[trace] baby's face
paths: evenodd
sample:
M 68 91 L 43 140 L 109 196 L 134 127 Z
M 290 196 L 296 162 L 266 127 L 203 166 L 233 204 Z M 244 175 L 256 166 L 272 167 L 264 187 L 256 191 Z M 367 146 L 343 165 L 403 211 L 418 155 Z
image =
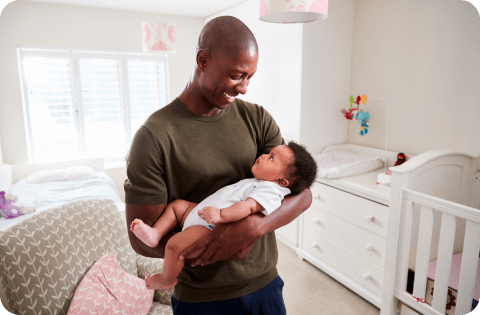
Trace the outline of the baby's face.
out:
M 294 154 L 292 150 L 286 145 L 281 145 L 275 147 L 271 150 L 269 154 L 265 154 L 260 156 L 256 161 L 251 170 L 255 178 L 259 180 L 274 181 L 286 177 L 286 169 L 288 165 L 294 162 Z

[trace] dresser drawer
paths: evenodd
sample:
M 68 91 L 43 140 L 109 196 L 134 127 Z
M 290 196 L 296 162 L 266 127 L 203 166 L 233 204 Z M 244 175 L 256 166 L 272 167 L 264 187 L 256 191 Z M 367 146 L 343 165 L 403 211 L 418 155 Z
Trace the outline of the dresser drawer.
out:
M 383 268 L 385 259 L 386 239 L 373 233 L 368 231 L 329 213 L 314 207 L 310 207 L 304 214 L 304 226 L 346 248 L 351 251 Z
M 354 281 L 378 295 L 382 295 L 381 289 L 383 281 L 383 269 L 322 236 L 306 227 L 303 228 L 303 249 L 317 257 Z
M 314 183 L 311 189 L 313 196 L 312 207 L 314 207 L 332 214 L 369 231 L 385 238 L 387 237 L 388 207 L 380 204 L 354 195 L 332 187 L 319 183 Z

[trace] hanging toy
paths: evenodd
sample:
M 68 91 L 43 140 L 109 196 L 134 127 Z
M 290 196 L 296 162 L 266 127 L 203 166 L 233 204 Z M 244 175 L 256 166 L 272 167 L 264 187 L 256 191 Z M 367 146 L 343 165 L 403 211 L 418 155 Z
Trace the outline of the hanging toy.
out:
M 359 135 L 363 136 L 368 133 L 368 121 L 370 118 L 369 112 L 358 112 L 356 118 L 361 125 L 361 130 L 359 133 Z
M 341 109 L 341 112 L 347 120 L 351 120 L 356 119 L 361 125 L 361 131 L 358 133 L 362 136 L 368 133 L 368 122 L 370 118 L 369 112 L 365 112 L 359 108 L 361 101 L 364 105 L 367 99 L 367 95 L 363 94 L 365 95 L 355 97 L 357 98 L 352 97 L 351 95 L 349 99 L 350 103 L 350 109 Z M 356 108 L 352 106 L 354 103 L 357 104 Z
M 341 111 L 344 115 L 345 118 L 349 120 L 353 120 L 353 119 L 356 115 L 357 114 L 357 110 L 354 108 L 350 108 L 349 110 L 345 109 L 342 109 Z

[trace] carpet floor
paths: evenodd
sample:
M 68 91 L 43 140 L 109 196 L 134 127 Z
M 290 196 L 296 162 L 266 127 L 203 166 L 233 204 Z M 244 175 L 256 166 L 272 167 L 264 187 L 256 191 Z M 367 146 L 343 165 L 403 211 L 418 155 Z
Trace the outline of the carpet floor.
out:
M 377 315 L 380 313 L 379 309 L 350 290 L 311 264 L 304 260 L 300 260 L 293 249 L 278 240 L 279 261 L 277 266 L 279 274 L 285 284 L 283 292 L 284 299 L 288 315 Z

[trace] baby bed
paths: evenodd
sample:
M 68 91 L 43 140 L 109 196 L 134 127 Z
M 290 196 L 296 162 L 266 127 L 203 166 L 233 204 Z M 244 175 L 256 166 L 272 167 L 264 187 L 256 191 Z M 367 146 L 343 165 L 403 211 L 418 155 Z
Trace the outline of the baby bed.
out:
M 477 157 L 468 154 L 439 150 L 435 150 L 420 154 L 401 166 L 392 168 L 392 181 L 387 241 L 387 247 L 382 298 L 381 315 L 393 315 L 398 311 L 400 302 L 422 314 L 444 315 L 451 267 L 452 255 L 461 252 L 462 256 L 456 311 L 457 315 L 471 312 L 472 301 L 477 273 L 480 244 L 480 181 L 478 181 L 477 164 Z M 432 305 L 425 304 L 425 299 L 429 262 L 436 259 L 435 288 Z M 407 278 L 409 268 L 415 268 L 415 280 L 412 294 L 407 292 Z

